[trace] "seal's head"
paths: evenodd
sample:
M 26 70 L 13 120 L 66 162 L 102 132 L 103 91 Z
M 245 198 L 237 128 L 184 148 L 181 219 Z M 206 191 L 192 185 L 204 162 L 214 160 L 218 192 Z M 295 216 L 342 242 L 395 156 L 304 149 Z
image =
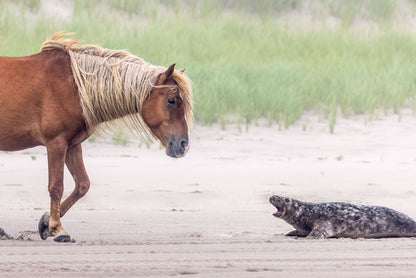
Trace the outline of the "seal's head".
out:
M 278 218 L 282 218 L 290 208 L 290 207 L 292 203 L 293 202 L 291 198 L 276 196 L 278 195 L 273 195 L 269 200 L 272 205 L 276 207 L 277 211 L 272 215 Z

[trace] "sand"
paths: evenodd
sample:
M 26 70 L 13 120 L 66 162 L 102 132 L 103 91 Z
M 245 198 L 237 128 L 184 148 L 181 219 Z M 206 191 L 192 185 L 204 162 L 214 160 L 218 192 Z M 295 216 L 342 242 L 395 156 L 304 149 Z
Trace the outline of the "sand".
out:
M 337 120 L 334 134 L 329 133 L 328 122 L 313 114 L 308 114 L 287 130 L 261 121 L 241 131 L 234 125 L 228 125 L 224 131 L 218 126 L 197 126 L 194 131 L 191 149 L 186 157 L 179 159 L 168 158 L 157 144 L 147 148 L 133 140 L 126 146 L 116 144 L 109 138 L 100 138 L 93 142 L 84 143 L 84 159 L 92 184 L 87 196 L 74 206 L 62 220 L 64 227 L 77 242 L 72 244 L 59 244 L 50 239 L 42 242 L 36 232 L 38 220 L 48 208 L 46 152 L 42 147 L 16 152 L 0 152 L 0 227 L 18 240 L 0 240 L 0 277 L 167 277 L 184 275 L 188 277 L 414 277 L 416 273 L 416 238 L 384 239 L 340 239 L 312 240 L 283 237 L 292 227 L 271 215 L 275 210 L 267 201 L 273 193 L 309 201 L 348 201 L 387 206 L 403 212 L 416 219 L 416 118 L 406 109 L 401 115 L 388 114 L 369 121 L 367 116 L 354 116 Z M 65 172 L 66 197 L 74 186 L 71 175 Z

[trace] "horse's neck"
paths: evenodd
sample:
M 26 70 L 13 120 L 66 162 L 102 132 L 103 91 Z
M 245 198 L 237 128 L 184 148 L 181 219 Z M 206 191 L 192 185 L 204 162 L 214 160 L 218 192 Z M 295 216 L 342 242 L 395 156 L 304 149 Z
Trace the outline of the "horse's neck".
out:
M 85 70 L 81 64 L 74 68 L 74 76 L 77 82 L 80 94 L 81 102 L 85 116 L 90 125 L 94 125 L 113 120 L 132 114 L 139 113 L 144 100 L 149 93 L 149 77 L 144 78 L 146 82 L 138 82 L 138 76 L 144 75 L 138 72 L 139 68 L 133 64 L 105 66 L 102 65 L 93 67 L 87 65 Z M 111 65 L 113 61 L 107 61 Z

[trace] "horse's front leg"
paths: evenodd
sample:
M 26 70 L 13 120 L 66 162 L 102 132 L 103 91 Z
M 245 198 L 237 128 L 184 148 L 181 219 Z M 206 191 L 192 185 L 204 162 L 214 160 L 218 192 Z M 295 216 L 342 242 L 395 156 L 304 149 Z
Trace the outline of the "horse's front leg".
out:
M 66 142 L 62 140 L 55 140 L 50 142 L 46 145 L 47 149 L 49 182 L 48 187 L 51 200 L 50 207 L 50 214 L 47 213 L 43 215 L 39 223 L 39 233 L 42 239 L 46 239 L 48 237 L 55 237 L 54 241 L 61 242 L 68 242 L 72 241 L 68 233 L 63 228 L 60 219 L 61 210 L 60 208 L 61 200 L 63 193 L 63 183 L 65 159 L 68 146 Z

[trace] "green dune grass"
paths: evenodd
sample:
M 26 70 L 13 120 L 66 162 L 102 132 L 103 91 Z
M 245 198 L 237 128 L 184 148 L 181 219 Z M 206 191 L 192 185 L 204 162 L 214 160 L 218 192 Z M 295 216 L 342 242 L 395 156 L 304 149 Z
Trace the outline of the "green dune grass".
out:
M 298 119 L 304 111 L 312 110 L 323 114 L 328 120 L 330 130 L 333 131 L 339 111 L 345 116 L 393 109 L 398 113 L 403 106 L 416 107 L 416 36 L 404 28 L 392 28 L 395 17 L 396 1 L 323 1 L 312 10 L 314 16 L 329 12 L 336 15 L 342 23 L 340 27 L 334 28 L 322 26 L 315 28 L 282 23 L 278 18 L 285 12 L 299 8 L 302 0 L 270 1 L 132 1 L 112 0 L 108 1 L 73 1 L 73 15 L 69 18 L 43 16 L 39 1 L 19 1 L 13 5 L 0 2 L 0 56 L 22 56 L 37 52 L 45 39 L 60 30 L 74 32 L 87 43 L 97 44 L 107 48 L 126 49 L 151 63 L 166 66 L 176 62 L 179 67 L 185 67 L 194 84 L 195 118 L 201 123 L 208 124 L 219 122 L 224 125 L 232 121 L 248 124 L 260 118 L 267 118 L 270 123 L 276 122 L 286 127 Z M 349 27 L 357 13 L 378 24 L 364 32 L 354 31 Z

